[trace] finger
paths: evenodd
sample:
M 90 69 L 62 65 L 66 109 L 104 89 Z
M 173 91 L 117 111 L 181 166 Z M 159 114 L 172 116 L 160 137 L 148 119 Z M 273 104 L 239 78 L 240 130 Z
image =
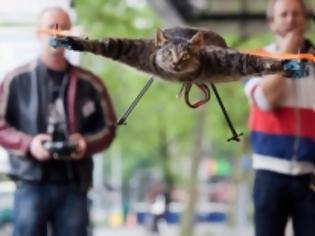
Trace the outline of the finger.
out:
M 83 158 L 84 154 L 81 152 L 75 152 L 72 157 L 72 159 L 78 160 Z
M 36 159 L 40 161 L 44 161 L 50 159 L 50 156 L 48 152 L 47 154 L 44 150 L 43 152 L 38 152 L 38 153 L 35 157 Z
M 38 151 L 39 155 L 43 158 L 49 158 L 50 156 L 50 154 L 48 150 L 47 150 L 42 146 L 40 147 L 39 147 Z
M 50 140 L 52 138 L 51 135 L 47 134 L 40 134 L 36 136 L 40 139 Z

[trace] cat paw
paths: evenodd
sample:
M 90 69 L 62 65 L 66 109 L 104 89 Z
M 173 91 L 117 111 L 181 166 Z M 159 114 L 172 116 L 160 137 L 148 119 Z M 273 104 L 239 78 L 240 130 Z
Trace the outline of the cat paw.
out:
M 63 38 L 51 37 L 49 41 L 49 45 L 54 48 L 64 47 L 65 48 L 71 48 L 71 47 L 67 39 Z
M 303 77 L 305 77 L 309 75 L 309 70 L 306 66 L 306 63 L 302 61 L 294 60 L 284 60 L 282 63 L 282 65 L 283 69 L 286 74 L 286 76 L 291 77 L 295 79 L 299 79 Z
M 62 47 L 67 49 L 74 50 L 78 51 L 81 50 L 79 43 L 77 43 L 75 39 L 71 37 L 51 37 L 49 41 L 49 45 L 54 48 Z

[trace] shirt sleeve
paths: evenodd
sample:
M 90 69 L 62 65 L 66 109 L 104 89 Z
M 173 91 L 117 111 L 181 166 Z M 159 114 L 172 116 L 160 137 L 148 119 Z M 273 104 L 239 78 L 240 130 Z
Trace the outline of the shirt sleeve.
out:
M 272 107 L 270 103 L 269 103 L 263 90 L 261 84 L 263 77 L 254 77 L 250 79 L 245 83 L 244 91 L 245 89 L 245 95 L 247 96 L 251 103 L 255 105 L 260 109 L 264 111 L 268 111 L 272 109 Z
M 98 79 L 96 94 L 97 92 L 96 101 L 98 109 L 97 114 L 98 114 L 94 123 L 101 124 L 97 128 L 93 133 L 85 134 L 84 136 L 86 140 L 87 144 L 87 154 L 91 155 L 98 152 L 104 150 L 110 146 L 116 135 L 116 120 L 117 120 L 116 116 L 110 96 L 104 84 Z
M 10 121 L 8 119 L 8 113 L 7 115 L 9 105 L 12 100 L 12 96 L 10 96 L 11 90 L 11 82 L 13 81 L 14 77 L 10 72 L 2 81 L 0 85 L 0 145 L 6 149 L 6 150 L 19 156 L 23 156 L 23 157 L 27 156 L 32 138 L 32 136 L 22 132 L 10 125 Z

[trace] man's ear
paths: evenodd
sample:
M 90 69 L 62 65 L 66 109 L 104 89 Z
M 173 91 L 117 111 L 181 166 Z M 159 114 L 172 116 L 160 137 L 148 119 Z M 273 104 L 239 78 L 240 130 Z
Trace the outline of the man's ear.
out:
M 155 36 L 155 45 L 156 47 L 160 47 L 164 45 L 167 41 L 167 39 L 164 33 L 161 29 L 158 29 Z
M 200 31 L 198 31 L 190 40 L 191 44 L 195 46 L 200 46 L 204 45 L 204 33 Z

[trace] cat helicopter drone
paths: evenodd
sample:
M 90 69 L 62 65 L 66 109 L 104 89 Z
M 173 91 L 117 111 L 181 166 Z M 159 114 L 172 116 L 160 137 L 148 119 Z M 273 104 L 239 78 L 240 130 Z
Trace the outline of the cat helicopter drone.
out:
M 227 141 L 240 141 L 240 137 L 244 133 L 238 133 L 234 127 L 217 90 L 215 84 L 220 83 L 243 80 L 250 76 L 257 75 L 263 75 L 279 73 L 288 78 L 298 79 L 306 75 L 308 72 L 306 64 L 315 60 L 312 54 L 283 54 L 249 51 L 243 52 L 228 47 L 224 39 L 216 33 L 208 30 L 186 27 L 175 27 L 157 31 L 154 38 L 143 39 L 113 38 L 105 38 L 101 40 L 92 40 L 71 35 L 71 32 L 58 29 L 58 24 L 55 29 L 43 30 L 50 35 L 50 46 L 55 48 L 62 47 L 71 50 L 82 52 L 87 52 L 105 57 L 129 66 L 133 68 L 151 75 L 151 77 L 126 111 L 117 122 L 117 125 L 126 124 L 127 118 L 153 82 L 155 77 L 168 81 L 181 83 L 182 87 L 179 94 L 184 94 L 184 99 L 187 105 L 192 108 L 197 108 L 209 101 L 211 97 L 210 86 L 218 102 L 232 135 Z M 204 95 L 204 98 L 192 104 L 188 96 L 193 85 L 197 86 Z

